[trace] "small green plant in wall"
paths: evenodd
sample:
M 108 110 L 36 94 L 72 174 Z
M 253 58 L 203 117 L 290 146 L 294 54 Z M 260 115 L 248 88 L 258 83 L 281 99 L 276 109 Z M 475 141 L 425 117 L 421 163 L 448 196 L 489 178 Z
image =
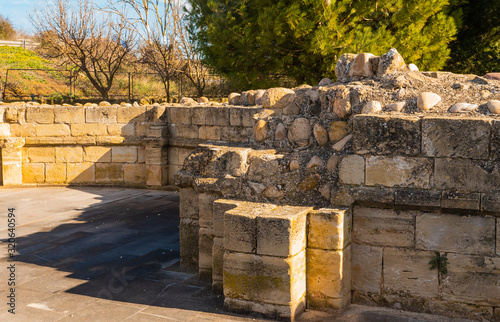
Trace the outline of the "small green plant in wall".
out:
M 447 256 L 446 254 L 441 255 L 439 252 L 435 251 L 434 253 L 434 257 L 429 261 L 430 266 L 431 264 L 430 270 L 437 268 L 438 272 L 443 275 L 447 275 L 447 265 L 448 261 Z

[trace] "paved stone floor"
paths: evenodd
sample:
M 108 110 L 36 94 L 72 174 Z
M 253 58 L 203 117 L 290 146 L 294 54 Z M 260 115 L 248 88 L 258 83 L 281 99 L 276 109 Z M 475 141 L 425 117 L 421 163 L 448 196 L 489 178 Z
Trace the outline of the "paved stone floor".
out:
M 59 188 L 55 187 L 13 189 L 0 188 L 0 237 L 2 241 L 0 251 L 0 321 L 214 321 L 240 321 L 263 320 L 226 313 L 222 309 L 222 298 L 211 293 L 210 284 L 199 280 L 195 271 L 187 271 L 179 268 L 178 203 L 178 194 L 174 192 L 130 189 L 89 187 Z M 340 317 L 320 312 L 309 311 L 302 315 L 300 321 L 448 321 L 446 318 L 402 312 L 354 305 Z M 14 208 L 17 252 L 12 262 L 8 255 L 8 208 Z M 15 315 L 8 312 L 10 270 L 6 268 L 15 264 Z

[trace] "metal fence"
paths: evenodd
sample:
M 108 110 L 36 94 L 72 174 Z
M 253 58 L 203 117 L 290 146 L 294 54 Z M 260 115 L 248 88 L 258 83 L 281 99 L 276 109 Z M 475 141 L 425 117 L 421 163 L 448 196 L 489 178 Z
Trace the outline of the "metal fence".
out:
M 40 69 L 6 69 L 3 84 L 0 80 L 1 92 L 4 101 L 23 100 L 55 101 L 60 102 L 80 100 L 98 100 L 102 97 L 84 74 L 68 70 Z M 112 87 L 109 92 L 109 100 L 126 100 L 131 101 L 145 98 L 156 101 L 165 100 L 167 96 L 165 86 L 156 73 L 124 72 L 117 73 Z M 226 79 L 216 75 L 210 74 L 205 77 L 206 84 L 203 95 L 212 99 L 226 97 L 232 90 L 231 86 Z M 174 101 L 186 96 L 194 98 L 198 96 L 198 91 L 191 81 L 185 77 L 177 77 L 170 82 L 169 97 Z

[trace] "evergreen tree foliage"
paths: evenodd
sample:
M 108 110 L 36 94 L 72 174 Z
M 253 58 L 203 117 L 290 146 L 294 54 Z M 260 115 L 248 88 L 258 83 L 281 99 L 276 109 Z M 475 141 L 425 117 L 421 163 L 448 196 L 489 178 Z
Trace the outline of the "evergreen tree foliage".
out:
M 477 0 L 463 1 L 452 5 L 453 11 L 463 13 L 463 23 L 458 26 L 458 31 L 457 38 L 450 46 L 452 51 L 450 60 L 446 67 L 447 69 L 457 73 L 468 73 L 482 75 L 488 72 L 500 72 L 500 1 L 496 0 Z
M 250 0 L 189 0 L 191 22 L 195 27 L 197 40 L 208 64 L 237 83 L 243 88 L 266 87 L 276 85 L 279 77 L 283 75 L 293 79 L 299 84 L 304 82 L 315 84 L 323 77 L 334 77 L 334 67 L 339 56 L 345 53 L 370 52 L 379 56 L 393 47 L 397 48 L 408 63 L 413 62 L 422 69 L 440 69 L 449 57 L 448 44 L 456 35 L 455 20 L 445 11 L 449 0 Z

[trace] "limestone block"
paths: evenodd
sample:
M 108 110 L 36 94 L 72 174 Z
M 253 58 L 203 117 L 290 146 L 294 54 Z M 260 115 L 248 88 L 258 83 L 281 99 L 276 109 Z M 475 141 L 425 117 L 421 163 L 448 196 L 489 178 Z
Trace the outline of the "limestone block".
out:
M 141 137 L 147 136 L 148 132 L 152 125 L 151 123 L 134 123 L 136 136 Z M 179 125 L 179 127 L 182 127 L 184 125 Z
M 374 55 L 370 53 L 360 53 L 355 57 L 350 68 L 349 73 L 348 72 L 349 77 L 357 76 L 364 77 L 373 77 L 374 75 L 370 61 L 370 58 L 374 57 Z
M 85 108 L 83 107 L 54 107 L 55 121 L 55 123 L 85 123 Z
M 447 209 L 458 209 L 467 210 L 465 209 L 474 210 L 480 210 L 480 205 L 481 197 L 479 193 L 464 193 L 452 191 L 443 191 L 442 194 L 441 207 Z
M 45 180 L 45 165 L 42 163 L 23 163 L 22 166 L 22 183 L 43 183 Z M 8 174 L 8 168 L 6 172 L 4 169 L 4 174 Z
M 205 125 L 206 123 L 206 107 L 199 107 L 193 106 L 195 107 L 191 107 L 191 124 L 196 125 Z
M 101 162 L 99 163 L 111 162 L 111 149 L 110 147 L 88 146 L 84 146 L 83 149 L 84 155 L 83 155 L 85 163 L 86 162 Z
M 45 181 L 46 183 L 50 183 L 57 184 L 66 183 L 67 177 L 67 165 L 63 163 L 64 164 L 52 163 L 49 163 L 45 164 Z
M 198 193 L 193 190 L 195 189 L 189 188 L 181 188 L 179 191 L 179 195 L 180 199 L 179 203 L 179 207 L 180 218 L 189 218 L 199 220 L 199 200 Z
M 212 291 L 218 294 L 223 294 L 223 261 L 224 251 L 223 238 L 213 237 L 212 256 Z
M 21 162 L 15 162 L 15 163 L 8 161 L 7 162 L 3 161 L 1 166 L 2 168 L 1 172 L 2 176 L 2 183 L 4 186 L 15 185 L 21 185 L 23 182 L 23 171 Z
M 306 248 L 306 231 L 307 215 L 312 209 L 312 207 L 279 206 L 267 212 L 264 212 L 256 218 L 257 224 L 257 246 L 256 251 L 259 255 L 282 256 L 282 257 L 293 256 Z
M 108 130 L 106 125 L 104 124 L 97 124 L 94 123 L 90 124 L 71 124 L 71 135 L 74 136 L 104 136 L 108 135 Z
M 215 237 L 224 238 L 224 213 L 227 211 L 235 208 L 242 203 L 237 201 L 224 199 L 218 199 L 214 201 L 212 206 L 213 208 L 212 215 L 213 213 L 213 233 Z
M 120 162 L 133 163 L 137 162 L 137 147 L 133 146 L 121 146 L 119 147 L 112 147 L 112 152 L 111 150 L 112 158 L 112 162 Z
M 167 165 L 153 165 L 147 164 L 146 167 L 146 185 L 155 186 L 163 186 L 167 184 L 168 182 L 168 169 Z
M 129 123 L 127 124 L 108 124 L 107 127 L 107 131 L 109 135 L 114 136 L 122 136 L 126 137 L 135 136 L 135 124 L 133 123 Z
M 500 121 L 495 119 L 492 123 L 491 138 L 491 159 L 496 160 L 500 160 Z M 11 125 L 11 133 L 13 130 L 13 125 Z
M 249 314 L 256 313 L 265 317 L 287 321 L 296 321 L 296 317 L 300 315 L 306 308 L 306 301 L 305 297 L 294 303 L 289 305 L 282 305 L 262 303 L 238 299 L 226 298 L 224 300 L 224 309 L 228 311 L 244 314 Z
M 335 66 L 335 74 L 339 82 L 348 82 L 349 80 L 349 72 L 353 62 L 356 56 L 355 54 L 351 54 L 349 53 L 350 54 L 345 54 L 341 55 Z
M 86 113 L 85 118 L 87 123 L 93 123 L 110 124 L 117 123 L 117 107 L 109 106 L 100 106 L 98 107 L 87 107 L 85 111 Z
M 496 240 L 496 255 L 500 257 L 500 224 L 500 220 L 497 219 L 496 230 L 497 234 L 496 235 L 497 242 Z
M 253 126 L 253 115 L 258 112 L 262 110 L 261 109 L 251 108 L 245 108 L 243 109 L 242 110 L 241 122 L 242 124 L 241 125 L 245 127 L 249 127 Z
M 124 164 L 123 167 L 123 173 L 124 181 L 128 183 L 145 183 L 146 179 L 146 165 L 144 164 Z
M 10 129 L 11 125 L 7 123 L 0 123 L 0 137 L 9 137 L 11 135 L 11 131 Z
M 270 178 L 274 177 L 279 171 L 279 163 L 278 156 L 274 155 L 266 154 L 261 155 L 249 156 L 248 161 L 250 163 L 247 176 L 249 180 L 254 181 L 261 182 L 265 181 Z
M 185 266 L 189 266 L 196 265 L 197 267 L 198 262 L 199 250 L 198 246 L 199 240 L 199 231 L 198 220 L 196 219 L 181 217 L 179 226 L 180 242 L 180 247 L 181 265 Z
M 30 163 L 35 163 L 40 162 L 47 163 L 51 163 L 55 162 L 55 148 L 53 147 L 31 147 L 29 148 L 28 149 L 28 159 Z
M 41 137 L 49 137 L 53 136 L 56 137 L 65 136 L 69 136 L 72 134 L 71 133 L 69 125 L 63 124 L 37 124 L 35 129 L 36 133 L 36 136 Z
M 308 218 L 307 227 L 307 247 L 329 250 L 341 250 L 351 243 L 352 215 L 350 209 L 346 208 L 340 209 L 322 208 L 318 210 L 310 211 L 307 217 Z
M 498 163 L 494 161 L 487 161 L 463 159 L 437 158 L 435 160 L 434 181 L 434 185 L 436 189 L 455 190 L 465 192 L 483 192 L 494 191 L 498 189 L 498 182 L 500 182 L 500 168 Z
M 191 124 L 191 109 L 190 107 L 180 106 L 173 106 L 169 107 L 169 122 L 173 124 Z
M 213 204 L 216 199 L 218 199 L 217 195 L 205 193 L 200 193 L 198 197 L 199 213 L 199 223 L 200 227 L 207 228 L 213 228 Z
M 206 228 L 200 227 L 199 232 L 199 256 L 198 261 L 200 279 L 204 280 L 211 280 L 212 276 L 212 260 L 213 234 L 211 228 Z
M 199 131 L 198 126 L 194 125 L 174 124 L 170 124 L 168 128 L 169 134 L 170 134 L 172 138 L 179 138 L 194 139 L 198 139 L 199 135 Z
M 146 161 L 146 152 L 145 148 L 146 147 L 140 146 L 138 148 L 138 158 L 137 163 L 145 163 Z
M 383 274 L 384 278 L 383 285 L 383 291 L 391 293 L 404 292 L 414 296 L 429 298 L 433 298 L 438 296 L 438 273 L 436 269 L 430 270 L 429 261 L 434 257 L 434 252 L 428 251 L 429 252 L 391 248 L 385 248 L 383 255 Z
M 224 246 L 227 251 L 233 251 L 243 253 L 255 253 L 257 246 L 257 224 L 255 219 L 262 214 L 269 212 L 276 207 L 276 205 L 268 204 L 246 203 L 239 206 L 239 207 L 225 212 L 224 217 Z
M 26 109 L 26 121 L 29 123 L 35 123 L 42 124 L 40 123 L 50 124 L 54 123 L 54 107 L 50 106 L 46 106 L 42 107 L 30 107 Z
M 344 119 L 352 113 L 352 109 L 350 101 L 350 91 L 349 89 L 344 87 L 340 87 L 337 91 L 333 102 L 333 111 L 340 119 Z
M 377 76 L 381 77 L 385 75 L 389 75 L 397 73 L 397 72 L 405 69 L 406 65 L 402 57 L 395 48 L 391 48 L 388 52 L 380 56 L 377 72 Z
M 472 159 L 489 159 L 489 140 L 491 128 L 491 121 L 477 118 L 457 118 L 435 117 L 425 117 L 422 122 L 422 145 L 423 153 L 428 156 L 433 157 L 467 158 Z
M 83 161 L 83 151 L 82 147 L 56 147 L 55 149 L 56 163 L 79 163 Z
M 353 211 L 353 242 L 360 244 L 366 244 L 378 246 L 405 247 L 414 247 L 414 213 L 410 211 L 397 211 L 393 209 L 367 208 L 363 207 L 355 207 Z
M 441 191 L 424 190 L 414 189 L 409 189 L 407 188 L 405 189 L 396 190 L 394 196 L 394 202 L 398 207 L 398 205 L 406 207 L 416 207 L 430 209 L 439 208 L 441 205 Z
M 366 185 L 374 186 L 375 185 L 380 185 L 388 187 L 411 187 L 427 189 L 431 187 L 431 178 L 433 171 L 433 160 L 425 158 L 391 157 L 376 156 L 372 157 L 368 157 L 366 161 Z
M 117 122 L 119 123 L 140 122 L 144 122 L 145 120 L 146 108 L 145 106 L 141 106 L 137 107 L 136 106 L 126 107 L 121 106 L 117 108 Z
M 303 298 L 306 291 L 306 264 L 305 251 L 300 252 L 295 256 L 288 258 L 284 258 L 268 256 L 261 256 L 252 254 L 232 253 L 226 251 L 224 255 L 224 269 L 223 276 L 224 296 L 228 298 L 246 300 L 256 302 L 281 305 L 291 305 Z
M 145 149 L 145 163 L 148 164 L 154 164 L 158 165 L 167 163 L 168 159 L 168 151 L 165 146 L 165 148 L 156 147 L 152 147 L 146 146 Z M 179 163 L 180 165 L 183 163 Z
M 416 155 L 420 154 L 421 139 L 420 120 L 418 117 L 408 116 L 386 116 L 364 115 L 358 115 L 354 117 L 353 134 L 353 145 L 354 151 L 358 154 L 374 154 L 383 155 L 388 154 L 392 155 L 396 154 L 401 155 Z
M 293 90 L 285 88 L 271 88 L 266 91 L 262 97 L 262 106 L 265 108 L 278 109 L 282 109 L 286 107 L 293 102 L 296 96 L 295 92 Z
M 443 297 L 452 301 L 464 302 L 472 304 L 500 307 L 500 258 L 496 257 L 472 256 L 461 254 L 447 254 L 448 261 L 446 278 L 442 280 L 442 289 Z
M 36 125 L 31 123 L 27 123 L 23 124 L 10 124 L 10 135 L 14 137 L 35 137 L 36 135 Z
M 123 181 L 123 164 L 117 163 L 96 163 L 95 172 L 96 182 L 112 182 Z
M 307 249 L 307 300 L 311 307 L 323 309 L 327 308 L 340 309 L 344 309 L 350 304 L 351 286 L 351 246 L 349 246 L 341 251 L 314 249 Z
M 199 129 L 199 139 L 206 140 L 220 140 L 221 138 L 221 127 L 217 126 L 200 126 Z
M 85 163 L 67 163 L 67 183 L 71 183 L 96 182 L 95 171 L 95 166 L 93 163 L 89 163 L 83 162 Z
M 356 155 L 348 155 L 342 159 L 340 163 L 339 172 L 339 179 L 342 183 L 359 185 L 364 184 L 365 180 L 365 160 L 362 156 Z
M 426 250 L 433 250 L 441 252 L 452 252 L 465 254 L 484 255 L 494 256 L 495 252 L 495 218 L 491 217 L 482 217 L 476 216 L 470 217 L 454 215 L 425 213 L 416 217 L 416 248 Z
M 365 245 L 361 245 L 354 243 L 352 246 L 352 289 L 356 291 L 372 293 L 380 293 L 382 284 L 382 272 L 383 248 Z
M 218 107 L 214 106 L 206 109 L 206 125 L 219 126 L 225 127 L 230 125 L 229 110 L 229 108 L 223 107 Z
M 230 114 L 230 125 L 233 126 L 241 126 L 242 124 L 242 114 L 243 108 L 231 107 L 229 112 Z
M 490 212 L 496 212 L 496 213 L 500 212 L 500 192 L 496 191 L 497 192 L 492 192 L 482 193 L 481 196 L 481 211 Z

